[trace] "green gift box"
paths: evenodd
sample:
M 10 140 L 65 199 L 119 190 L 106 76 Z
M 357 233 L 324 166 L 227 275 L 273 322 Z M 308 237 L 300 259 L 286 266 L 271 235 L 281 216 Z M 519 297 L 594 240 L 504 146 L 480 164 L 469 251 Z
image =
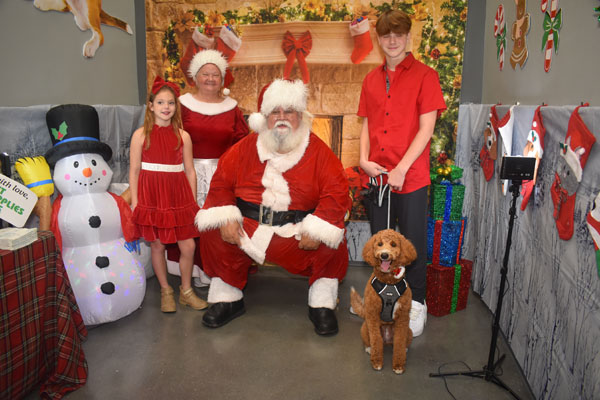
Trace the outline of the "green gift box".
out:
M 441 183 L 437 183 L 432 184 L 430 194 L 430 216 L 434 219 L 438 220 L 455 221 L 461 220 L 462 216 L 462 209 L 464 198 L 465 186 L 459 183 L 452 183 L 444 179 Z

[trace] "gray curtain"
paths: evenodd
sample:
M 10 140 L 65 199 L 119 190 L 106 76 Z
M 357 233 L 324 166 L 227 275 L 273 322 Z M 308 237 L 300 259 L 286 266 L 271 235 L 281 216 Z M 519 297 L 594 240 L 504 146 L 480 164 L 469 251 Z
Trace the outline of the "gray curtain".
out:
M 47 105 L 28 107 L 0 107 L 0 151 L 9 153 L 12 165 L 19 157 L 30 157 L 42 155 L 51 147 L 50 134 L 46 125 L 45 113 L 53 106 Z M 113 169 L 113 182 L 128 182 L 129 154 L 129 144 L 131 136 L 134 130 L 143 125 L 144 106 L 118 106 L 94 105 L 99 114 L 100 132 L 100 140 L 110 146 L 113 151 L 113 156 L 108 165 Z
M 574 235 L 568 242 L 559 239 L 553 216 L 553 205 L 550 192 L 559 153 L 559 141 L 564 141 L 570 116 L 576 106 L 553 107 L 542 107 L 542 117 L 546 130 L 544 155 L 539 168 L 536 189 L 525 211 L 520 211 L 521 197 L 517 200 L 517 210 L 508 265 L 508 284 L 503 303 L 501 327 L 536 397 L 540 399 L 597 399 L 600 393 L 600 278 L 597 271 L 594 245 L 585 220 L 600 189 L 600 144 L 595 144 L 592 148 L 577 191 L 574 218 Z M 501 160 L 496 161 L 494 176 L 489 182 L 485 180 L 478 159 L 483 143 L 483 133 L 491 105 L 469 104 L 460 106 L 458 130 L 456 164 L 464 169 L 463 182 L 466 188 L 463 212 L 469 219 L 463 247 L 464 258 L 474 260 L 472 286 L 492 311 L 496 310 L 500 278 L 507 236 L 511 193 L 503 195 L 498 177 Z M 518 106 L 513 109 L 515 120 L 513 135 L 512 155 L 522 154 L 536 106 Z M 581 107 L 579 115 L 600 142 L 600 107 Z M 497 106 L 500 119 L 507 113 L 509 106 Z M 499 136 L 499 154 L 502 141 Z

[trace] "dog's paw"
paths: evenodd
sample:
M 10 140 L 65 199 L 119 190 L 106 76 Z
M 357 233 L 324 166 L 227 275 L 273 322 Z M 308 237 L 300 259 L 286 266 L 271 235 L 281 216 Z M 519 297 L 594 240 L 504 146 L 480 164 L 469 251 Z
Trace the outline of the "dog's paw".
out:
M 406 371 L 402 368 L 395 368 L 393 369 L 394 373 L 395 373 L 399 375 L 404 373 Z
M 365 352 L 369 354 L 371 354 L 371 348 L 369 347 L 365 347 Z
M 378 371 L 382 370 L 383 365 L 381 364 L 383 363 L 372 363 L 372 366 L 374 370 Z

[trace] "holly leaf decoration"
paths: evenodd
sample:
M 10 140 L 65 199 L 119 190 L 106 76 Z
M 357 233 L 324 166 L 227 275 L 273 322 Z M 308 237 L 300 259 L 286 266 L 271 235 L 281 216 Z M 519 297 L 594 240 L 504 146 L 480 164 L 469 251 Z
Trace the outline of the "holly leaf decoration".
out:
M 55 139 L 60 141 L 61 140 L 68 134 L 67 131 L 68 127 L 65 121 L 63 121 L 60 125 L 58 129 L 58 130 L 54 128 L 51 128 L 52 134 Z

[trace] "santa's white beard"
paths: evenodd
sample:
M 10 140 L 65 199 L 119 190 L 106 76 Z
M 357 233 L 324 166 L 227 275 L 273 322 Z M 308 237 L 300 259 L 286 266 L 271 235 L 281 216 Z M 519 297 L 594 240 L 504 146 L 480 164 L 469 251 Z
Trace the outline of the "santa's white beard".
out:
M 268 150 L 282 154 L 285 154 L 298 147 L 302 141 L 303 137 L 300 133 L 302 125 L 301 123 L 298 129 L 294 130 L 289 122 L 285 121 L 278 121 L 272 129 L 268 129 L 258 134 L 263 136 L 263 143 Z

